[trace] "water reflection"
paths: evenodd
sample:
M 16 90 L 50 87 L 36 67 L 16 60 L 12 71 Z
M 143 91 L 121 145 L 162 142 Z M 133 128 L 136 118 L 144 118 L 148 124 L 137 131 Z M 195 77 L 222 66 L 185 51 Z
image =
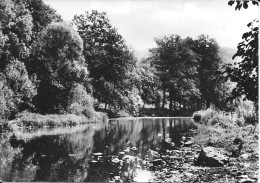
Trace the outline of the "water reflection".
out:
M 133 119 L 115 119 L 99 125 L 87 125 L 70 128 L 47 129 L 32 133 L 3 134 L 0 143 L 1 152 L 0 153 L 0 179 L 4 181 L 70 181 L 81 182 L 85 181 L 94 182 L 100 182 L 116 180 L 129 181 L 133 181 L 142 171 L 146 173 L 151 165 L 149 158 L 158 152 L 163 151 L 170 146 L 174 147 L 180 145 L 181 134 L 193 126 L 189 118 L 137 118 Z M 168 144 L 167 139 L 172 139 Z

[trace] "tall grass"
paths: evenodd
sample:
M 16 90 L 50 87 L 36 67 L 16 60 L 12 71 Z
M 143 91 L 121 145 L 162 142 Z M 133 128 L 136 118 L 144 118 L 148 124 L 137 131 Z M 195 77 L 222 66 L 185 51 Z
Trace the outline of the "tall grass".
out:
M 43 115 L 35 113 L 25 112 L 23 112 L 18 115 L 17 116 L 16 120 L 11 121 L 10 125 L 15 124 L 21 127 L 34 127 L 38 128 L 43 127 L 47 127 L 68 126 L 74 126 L 79 124 L 88 123 L 99 122 L 104 120 L 108 117 L 103 113 L 98 112 L 94 114 L 94 117 L 90 118 L 83 116 L 85 115 L 67 114 L 51 114 Z
M 232 148 L 233 140 L 237 137 L 242 138 L 244 142 L 243 149 L 244 152 L 253 151 L 257 152 L 258 148 L 258 136 L 256 135 L 258 132 L 258 127 L 253 135 L 254 125 L 242 125 L 238 124 L 237 120 L 235 121 L 230 120 L 230 118 L 219 113 L 211 109 L 208 109 L 204 111 L 199 111 L 194 113 L 194 116 L 200 115 L 201 119 L 196 125 L 198 126 L 197 133 L 194 137 L 194 141 L 202 146 L 206 146 L 208 141 L 211 141 L 214 145 L 212 146 L 224 148 L 227 152 L 231 152 Z
M 236 125 L 236 122 L 230 119 L 229 117 L 219 113 L 218 112 L 213 110 L 214 109 L 206 109 L 208 110 L 204 110 L 198 111 L 193 114 L 194 118 L 200 119 L 200 120 L 196 122 L 207 125 L 216 126 L 220 126 L 224 128 L 228 128 L 227 127 Z

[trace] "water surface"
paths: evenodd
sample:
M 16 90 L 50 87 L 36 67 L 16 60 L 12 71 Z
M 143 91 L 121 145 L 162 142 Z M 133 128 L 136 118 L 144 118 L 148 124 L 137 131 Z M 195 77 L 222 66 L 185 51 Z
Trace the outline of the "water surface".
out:
M 118 179 L 126 181 L 143 181 L 144 176 L 148 177 L 152 175 L 152 171 L 148 170 L 144 162 L 149 160 L 151 153 L 160 151 L 163 147 L 165 140 L 170 139 L 177 146 L 183 133 L 193 126 L 190 118 L 125 118 L 123 119 L 112 119 L 107 122 L 96 124 L 92 124 L 73 127 L 50 129 L 42 129 L 35 132 L 6 133 L 1 135 L 0 142 L 0 180 L 5 181 L 58 181 L 81 182 L 85 181 L 90 182 L 101 182 Z

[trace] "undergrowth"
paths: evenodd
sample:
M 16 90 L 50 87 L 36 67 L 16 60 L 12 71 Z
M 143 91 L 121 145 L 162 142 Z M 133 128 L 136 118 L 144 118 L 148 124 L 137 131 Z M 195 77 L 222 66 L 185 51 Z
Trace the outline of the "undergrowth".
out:
M 199 114 L 201 117 L 201 121 L 196 123 L 198 128 L 197 133 L 194 137 L 194 141 L 202 146 L 206 146 L 209 141 L 214 145 L 212 146 L 224 148 L 227 152 L 231 152 L 232 148 L 233 141 L 237 136 L 243 140 L 243 146 L 242 153 L 251 152 L 258 153 L 258 133 L 259 131 L 258 126 L 251 125 L 241 125 L 237 123 L 237 120 L 233 121 L 227 117 L 217 113 L 211 109 L 209 109 L 205 111 L 199 111 L 194 114 L 195 115 Z
M 85 117 L 84 115 L 68 114 L 52 114 L 42 115 L 37 113 L 23 112 L 18 115 L 17 114 L 17 118 L 9 123 L 10 125 L 15 124 L 21 127 L 34 127 L 38 128 L 45 127 L 69 126 L 74 126 L 79 124 L 96 122 L 100 122 L 106 119 L 107 118 L 106 114 L 100 112 L 96 112 L 92 118 Z

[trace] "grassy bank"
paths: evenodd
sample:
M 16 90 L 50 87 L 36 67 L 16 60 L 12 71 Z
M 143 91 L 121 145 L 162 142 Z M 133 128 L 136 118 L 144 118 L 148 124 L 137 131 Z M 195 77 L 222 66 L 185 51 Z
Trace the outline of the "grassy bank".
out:
M 200 111 L 195 113 L 201 116 L 201 120 L 197 124 L 198 127 L 196 136 L 194 136 L 194 141 L 201 146 L 206 146 L 210 142 L 214 146 L 218 148 L 224 148 L 227 152 L 232 153 L 233 142 L 235 138 L 240 138 L 243 142 L 243 148 L 241 154 L 246 153 L 253 153 L 258 154 L 258 139 L 259 127 L 257 123 L 256 125 L 248 124 L 243 118 L 237 118 L 231 119 L 227 116 L 224 116 L 212 110 L 209 109 L 205 111 Z
M 96 112 L 92 118 L 88 118 L 83 115 L 67 114 L 51 114 L 43 115 L 35 113 L 24 112 L 20 114 L 19 114 L 16 119 L 9 122 L 8 125 L 11 129 L 14 125 L 21 127 L 30 127 L 35 128 L 48 127 L 69 126 L 75 126 L 80 124 L 91 123 L 101 122 L 106 119 L 107 119 L 106 113 Z

